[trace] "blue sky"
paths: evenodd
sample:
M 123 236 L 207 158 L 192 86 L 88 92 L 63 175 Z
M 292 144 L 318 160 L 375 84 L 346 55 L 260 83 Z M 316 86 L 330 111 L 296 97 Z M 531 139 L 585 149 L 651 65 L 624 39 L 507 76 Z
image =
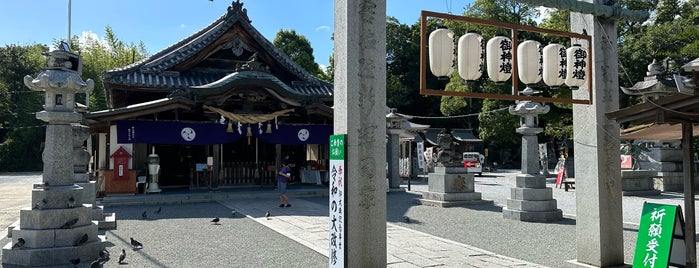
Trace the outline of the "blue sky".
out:
M 189 0 L 183 1 L 161 0 L 71 0 L 71 34 L 80 36 L 87 32 L 103 39 L 105 26 L 111 26 L 118 38 L 128 43 L 143 41 L 151 55 L 205 27 L 225 13 L 227 7 L 231 5 L 232 0 Z M 253 25 L 271 42 L 279 29 L 292 29 L 304 36 L 311 42 L 316 62 L 327 66 L 329 57 L 332 53 L 333 10 L 334 4 L 332 0 L 241 0 Z M 57 39 L 65 39 L 68 33 L 68 0 L 15 0 L 3 2 L 3 11 L 0 16 L 0 46 L 12 44 L 26 45 L 34 43 L 50 44 Z M 403 24 L 412 24 L 418 21 L 421 9 L 445 13 L 462 14 L 466 5 L 471 0 L 387 0 L 387 15 L 395 17 Z

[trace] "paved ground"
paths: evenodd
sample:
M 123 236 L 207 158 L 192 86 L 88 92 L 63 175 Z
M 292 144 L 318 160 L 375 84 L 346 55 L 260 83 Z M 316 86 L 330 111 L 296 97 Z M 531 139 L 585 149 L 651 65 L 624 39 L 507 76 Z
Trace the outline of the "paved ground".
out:
M 277 199 L 228 199 L 217 202 L 169 205 L 144 205 L 111 206 L 104 209 L 108 212 L 117 212 L 118 230 L 106 231 L 107 245 L 113 257 L 104 267 L 124 267 L 115 261 L 120 249 L 126 248 L 128 265 L 134 267 L 206 267 L 213 266 L 236 267 L 327 267 L 327 197 L 292 198 L 293 208 L 277 208 Z M 476 177 L 476 191 L 481 192 L 484 199 L 494 200 L 495 204 L 452 208 L 441 208 L 417 205 L 413 201 L 426 186 L 420 179 L 411 181 L 411 191 L 387 193 L 387 209 L 388 261 L 391 267 L 423 267 L 442 264 L 451 267 L 533 267 L 538 265 L 553 267 L 574 267 L 568 261 L 576 258 L 575 241 L 575 192 L 554 188 L 554 195 L 565 216 L 564 220 L 553 223 L 528 223 L 502 219 L 502 208 L 514 183 L 514 177 L 519 171 L 505 171 Z M 15 221 L 21 207 L 28 205 L 31 183 L 41 181 L 40 175 L 5 176 L 0 173 L 0 228 Z M 678 194 L 665 194 L 654 197 L 623 197 L 624 217 L 625 262 L 631 264 L 636 235 L 635 225 L 640 215 L 640 205 L 644 201 L 673 204 L 682 204 L 682 197 Z M 129 237 L 133 237 L 147 245 L 141 250 L 131 250 L 128 244 Z M 270 221 L 261 217 L 268 209 L 274 215 Z M 210 220 L 219 216 L 222 220 L 221 225 L 211 225 Z M 145 209 L 151 217 L 143 221 L 140 215 Z M 9 243 L 9 238 L 2 238 L 0 246 Z M 411 219 L 410 224 L 403 221 L 404 215 Z M 153 213 L 162 206 L 162 214 Z M 238 211 L 234 217 L 231 210 Z

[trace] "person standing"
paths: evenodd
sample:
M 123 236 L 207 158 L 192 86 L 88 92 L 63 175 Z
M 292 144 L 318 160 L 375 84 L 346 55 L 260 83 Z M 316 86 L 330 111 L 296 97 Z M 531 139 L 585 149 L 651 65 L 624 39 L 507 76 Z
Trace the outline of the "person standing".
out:
M 286 160 L 282 162 L 282 167 L 277 175 L 277 187 L 280 193 L 280 203 L 279 207 L 291 207 L 291 204 L 289 202 L 287 194 L 286 195 L 287 185 L 291 176 L 291 169 L 288 162 Z

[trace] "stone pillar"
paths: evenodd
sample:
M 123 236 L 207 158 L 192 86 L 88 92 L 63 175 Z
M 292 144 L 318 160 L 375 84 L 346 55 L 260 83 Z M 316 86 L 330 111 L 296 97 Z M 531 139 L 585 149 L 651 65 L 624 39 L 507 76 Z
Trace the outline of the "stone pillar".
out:
M 386 18 L 386 0 L 335 0 L 334 56 L 335 60 L 334 134 L 347 134 L 346 171 L 346 217 L 351 220 L 346 227 L 346 267 L 385 267 L 387 259 L 386 232 L 386 188 L 385 178 L 386 156 L 385 82 L 386 78 L 385 46 L 386 42 L 385 24 Z
M 577 262 L 602 267 L 620 265 L 624 264 L 621 182 L 619 149 L 620 143 L 618 138 L 619 126 L 615 121 L 607 119 L 605 114 L 619 109 L 619 98 L 617 42 L 616 28 L 613 20 L 606 20 L 587 14 L 571 12 L 571 32 L 581 33 L 585 31 L 592 36 L 593 45 L 592 60 L 592 85 L 586 84 L 573 92 L 574 99 L 587 99 L 588 89 L 593 91 L 592 105 L 573 104 L 576 187 L 576 204 L 577 208 L 576 227 L 577 238 L 576 242 Z M 579 42 L 584 48 L 589 47 L 585 42 Z M 597 2 L 593 0 L 587 0 L 584 2 Z
M 400 133 L 404 130 L 389 130 L 387 149 L 388 167 L 388 172 L 387 176 L 389 181 L 389 188 L 399 188 L 402 181 L 400 174 L 400 145 L 399 147 Z
M 522 145 L 521 174 L 516 176 L 516 188 L 511 188 L 511 197 L 507 200 L 507 204 L 503 211 L 503 218 L 531 222 L 547 222 L 556 221 L 562 219 L 562 211 L 557 208 L 557 201 L 552 198 L 552 189 L 546 186 L 546 177 L 540 174 L 539 150 L 537 134 L 544 130 L 538 127 L 538 115 L 547 113 L 549 110 L 549 106 L 542 106 L 540 103 L 531 101 L 521 101 L 515 106 L 510 108 L 510 113 L 521 116 L 520 126 L 515 132 L 522 134 Z

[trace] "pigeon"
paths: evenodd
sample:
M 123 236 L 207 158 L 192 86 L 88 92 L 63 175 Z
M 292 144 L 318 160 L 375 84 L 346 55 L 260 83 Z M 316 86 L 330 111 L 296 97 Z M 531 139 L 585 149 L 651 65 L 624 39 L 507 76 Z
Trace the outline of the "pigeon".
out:
M 118 262 L 119 264 L 123 264 L 126 257 L 126 253 L 124 249 L 122 249 L 122 251 L 119 256 Z
M 77 266 L 80 262 L 80 258 L 75 258 L 77 259 L 71 259 L 70 261 L 72 264 Z
M 74 243 L 74 246 L 80 246 L 84 244 L 89 240 L 89 236 L 85 233 L 81 238 Z
M 74 208 L 75 206 L 75 201 L 74 197 L 71 196 L 68 200 L 68 204 L 67 202 L 69 208 Z
M 26 241 L 22 238 L 18 238 L 16 243 L 11 247 L 11 249 L 20 248 L 22 248 L 24 246 L 25 242 Z
M 101 263 L 100 259 L 96 259 L 98 260 L 94 260 L 90 265 L 90 268 L 100 268 L 104 266 Z
M 159 207 L 158 210 L 155 211 L 155 214 L 160 214 L 162 210 L 162 207 Z
M 77 218 L 73 218 L 75 219 L 70 220 L 64 224 L 61 228 L 62 229 L 69 229 L 73 227 L 78 221 L 79 219 Z
M 404 216 L 403 218 L 405 223 L 410 223 L 411 221 L 409 217 L 408 216 Z
M 110 254 L 106 249 L 99 251 L 99 260 L 106 261 L 110 259 Z
M 236 211 L 234 210 L 232 210 L 231 213 L 234 218 L 236 215 Z
M 214 225 L 218 225 L 220 221 L 219 217 L 217 217 L 211 220 L 211 221 Z
M 143 220 L 146 220 L 147 218 L 147 213 L 145 210 L 141 215 Z
M 268 210 L 265 215 L 265 217 L 268 219 L 266 220 L 270 220 L 271 214 Z
M 36 203 L 34 207 L 34 209 L 39 209 L 39 210 L 43 209 L 43 207 L 47 204 L 47 200 L 46 199 L 42 199 L 42 200 Z
M 143 248 L 143 244 L 137 241 L 132 238 L 130 238 L 131 244 L 134 249 L 136 249 Z

